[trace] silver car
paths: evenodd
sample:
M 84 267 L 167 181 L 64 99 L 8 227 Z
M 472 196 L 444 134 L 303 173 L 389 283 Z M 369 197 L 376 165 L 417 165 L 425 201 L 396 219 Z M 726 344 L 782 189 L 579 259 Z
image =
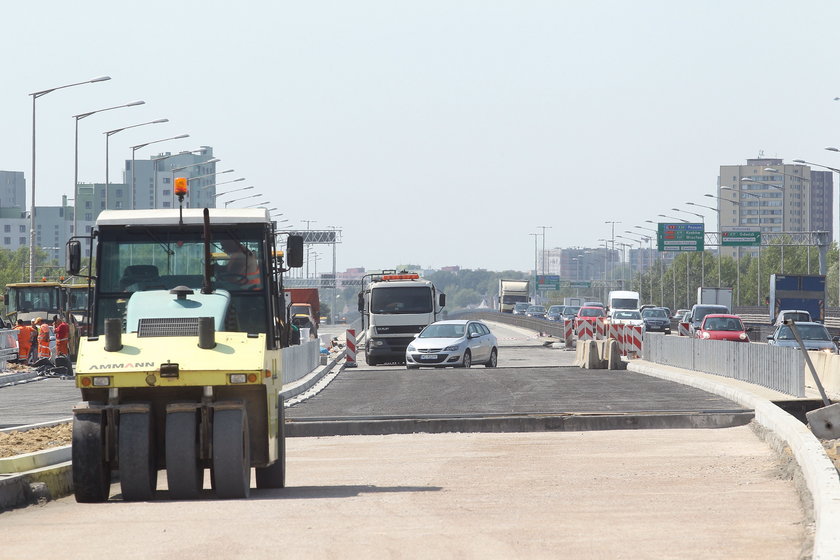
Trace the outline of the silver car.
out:
M 407 347 L 405 360 L 407 369 L 416 369 L 422 366 L 437 367 L 460 367 L 469 368 L 473 363 L 482 364 L 486 367 L 496 367 L 498 358 L 497 339 L 483 322 L 471 320 L 447 320 L 434 323 L 425 327 Z
M 821 351 L 829 353 L 837 353 L 837 343 L 840 337 L 832 337 L 824 325 L 814 322 L 797 322 L 796 325 L 801 338 L 807 350 L 812 351 Z M 778 326 L 772 335 L 767 337 L 767 343 L 770 345 L 800 348 L 790 327 L 784 324 Z

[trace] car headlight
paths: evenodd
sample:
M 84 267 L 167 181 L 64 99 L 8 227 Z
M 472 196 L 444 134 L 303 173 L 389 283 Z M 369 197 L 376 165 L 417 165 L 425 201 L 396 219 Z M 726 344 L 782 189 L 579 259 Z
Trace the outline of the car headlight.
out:
M 743 333 L 743 332 L 739 334 L 739 339 L 742 340 L 746 340 L 747 338 L 747 337 L 746 333 Z
M 415 352 L 416 350 L 413 344 L 409 344 L 407 348 L 407 351 L 411 352 Z
M 702 334 L 702 338 L 704 339 L 708 339 L 710 338 L 710 334 L 707 332 L 703 332 Z
M 825 348 L 821 349 L 821 351 L 826 353 L 833 354 L 834 352 L 834 350 L 830 348 Z
M 451 345 L 444 348 L 443 350 L 447 352 L 452 352 L 457 351 L 460 349 L 460 345 L 456 344 L 457 345 Z

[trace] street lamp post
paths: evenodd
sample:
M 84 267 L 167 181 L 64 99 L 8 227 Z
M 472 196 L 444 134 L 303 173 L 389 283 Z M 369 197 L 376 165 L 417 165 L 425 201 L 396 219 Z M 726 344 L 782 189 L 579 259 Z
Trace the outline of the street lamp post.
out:
M 546 271 L 546 267 L 545 260 L 546 262 L 545 245 L 545 230 L 553 228 L 550 226 L 537 226 L 538 229 L 542 229 L 542 250 L 541 254 L 542 258 L 542 274 L 545 275 Z
M 705 285 L 705 243 L 703 249 L 701 252 L 701 286 Z M 701 218 L 703 226 L 704 238 L 705 236 L 705 218 L 703 215 L 696 213 L 687 211 L 677 208 L 670 209 L 673 211 L 685 213 L 696 216 Z
M 35 220 L 35 215 L 36 173 L 36 100 L 41 97 L 47 94 L 57 90 L 85 84 L 106 81 L 112 79 L 108 76 L 102 76 L 88 80 L 64 85 L 34 92 L 29 94 L 32 98 L 32 137 L 31 162 L 32 166 L 30 179 L 31 183 L 30 218 L 29 268 L 29 282 L 34 282 L 35 248 L 36 227 Z
M 121 108 L 136 106 L 145 104 L 145 101 L 140 100 L 121 105 L 114 106 L 79 114 L 72 116 L 75 120 L 74 166 L 74 197 L 73 226 L 72 231 L 75 236 L 77 233 L 77 209 L 75 205 L 78 195 L 78 175 L 79 163 L 78 156 L 79 134 L 79 121 L 84 118 L 88 117 L 95 114 Z
M 264 196 L 265 195 L 257 194 L 251 195 L 244 197 L 227 201 L 225 203 L 225 208 L 227 208 L 232 203 L 253 198 Z
M 537 285 L 537 239 L 540 233 L 529 233 L 529 235 L 534 237 L 534 293 L 533 304 L 539 304 L 537 296 L 538 292 Z
M 213 195 L 214 200 L 220 196 L 240 191 L 253 189 L 254 188 L 253 184 L 252 186 L 242 187 L 243 188 L 233 189 L 228 191 L 218 192 Z
M 270 202 L 270 201 L 265 200 L 260 202 L 247 205 L 242 208 L 252 208 L 263 207 L 271 203 Z
M 720 288 L 722 284 L 721 279 L 721 271 L 722 249 L 722 236 L 720 215 L 720 211 L 716 208 L 690 202 L 686 202 L 687 205 L 696 206 L 708 209 L 715 211 L 718 215 L 718 221 L 717 219 L 718 227 L 718 287 Z M 705 225 L 704 230 L 705 232 Z
M 168 122 L 168 119 L 164 118 L 162 119 L 158 119 L 151 121 L 123 127 L 104 132 L 106 136 L 105 167 L 105 175 L 106 179 L 105 186 L 105 209 L 107 210 L 109 206 L 109 187 L 110 183 L 109 174 L 109 140 L 111 136 L 122 131 L 129 129 L 147 125 L 164 123 Z
M 615 248 L 615 224 L 617 224 L 622 223 L 619 221 L 606 221 L 603 223 L 607 224 L 611 224 L 611 248 L 614 252 Z M 612 267 L 611 269 L 611 277 L 615 275 L 613 274 L 612 273 Z
M 743 196 L 750 196 L 757 199 L 757 210 L 759 234 L 760 238 L 762 233 L 761 216 L 761 210 L 760 206 L 761 200 L 761 196 L 757 194 L 742 191 L 736 188 L 728 186 L 721 186 L 720 190 L 728 190 Z M 758 248 L 757 275 L 757 305 L 761 306 L 761 247 L 764 240 L 760 240 Z M 734 203 L 740 206 L 741 202 L 739 201 Z
M 167 141 L 186 138 L 190 136 L 189 133 L 147 142 L 129 147 L 132 151 L 132 164 L 131 166 L 132 170 L 131 179 L 130 202 L 130 208 L 134 210 L 135 204 L 135 155 L 137 150 L 146 146 Z
M 660 289 L 660 300 L 661 304 L 664 304 L 664 284 L 662 280 L 662 263 L 661 252 L 657 251 L 657 255 Z M 658 230 L 652 228 L 636 225 L 633 228 L 649 231 L 653 233 L 653 235 L 648 237 L 650 242 L 649 247 L 652 252 L 653 249 L 652 245 L 654 237 L 658 235 Z M 651 298 L 653 298 L 653 279 L 651 276 Z

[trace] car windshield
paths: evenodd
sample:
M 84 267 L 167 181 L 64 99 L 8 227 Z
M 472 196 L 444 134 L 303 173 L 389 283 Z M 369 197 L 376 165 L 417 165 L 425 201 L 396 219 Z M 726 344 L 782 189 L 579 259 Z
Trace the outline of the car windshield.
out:
M 743 325 L 740 320 L 736 318 L 716 317 L 707 317 L 705 324 L 705 330 L 718 331 L 743 331 L 744 329 Z
M 604 313 L 602 308 L 596 308 L 581 308 L 579 312 L 579 316 L 584 317 L 603 317 Z
M 550 307 L 549 306 L 548 313 L 558 313 L 562 312 L 563 307 L 555 305 Z
M 528 303 L 516 303 L 514 309 L 518 311 L 523 311 L 527 310 L 530 306 Z
M 827 330 L 822 325 L 797 325 L 798 330 L 800 335 L 803 340 L 811 340 L 830 341 L 831 338 Z M 795 338 L 790 327 L 786 325 L 780 327 L 777 339 L 782 340 L 794 340 Z
M 546 309 L 542 306 L 532 306 L 528 308 L 528 312 L 537 312 L 544 313 Z
M 577 314 L 580 309 L 580 307 L 571 306 L 567 306 L 563 311 L 563 315 L 568 316 L 573 316 Z
M 783 316 L 783 320 L 790 320 L 798 322 L 806 322 L 811 320 L 811 318 L 808 314 L 804 313 L 796 312 L 789 313 L 785 313 Z
M 639 312 L 631 311 L 617 311 L 613 314 L 615 319 L 624 319 L 637 320 L 641 318 L 641 314 Z
M 419 335 L 420 338 L 460 338 L 464 336 L 465 330 L 465 324 L 432 324 L 425 328 Z
M 641 312 L 642 317 L 647 318 L 657 318 L 668 319 L 667 313 L 664 309 L 658 308 L 648 308 Z

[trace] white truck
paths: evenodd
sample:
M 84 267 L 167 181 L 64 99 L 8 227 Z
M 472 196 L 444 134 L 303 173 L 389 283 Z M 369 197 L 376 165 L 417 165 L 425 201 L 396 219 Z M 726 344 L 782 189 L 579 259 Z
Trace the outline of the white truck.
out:
M 499 279 L 499 311 L 505 313 L 512 313 L 516 303 L 523 302 L 529 302 L 530 298 L 530 290 L 529 281 L 525 280 L 511 280 Z
M 380 274 L 367 275 L 363 277 L 363 288 L 358 297 L 358 309 L 362 316 L 362 331 L 366 334 L 365 359 L 367 364 L 373 366 L 384 363 L 404 363 L 407 346 L 424 327 L 438 320 L 445 304 L 445 295 L 438 290 L 431 281 L 421 279 L 417 273 L 386 271 Z
M 581 307 L 584 303 L 584 298 L 578 297 L 563 297 L 563 305 L 566 306 Z
M 733 289 L 729 288 L 703 287 L 697 287 L 697 305 L 705 305 L 709 304 L 714 305 L 722 305 L 728 308 L 731 313 L 732 309 Z

